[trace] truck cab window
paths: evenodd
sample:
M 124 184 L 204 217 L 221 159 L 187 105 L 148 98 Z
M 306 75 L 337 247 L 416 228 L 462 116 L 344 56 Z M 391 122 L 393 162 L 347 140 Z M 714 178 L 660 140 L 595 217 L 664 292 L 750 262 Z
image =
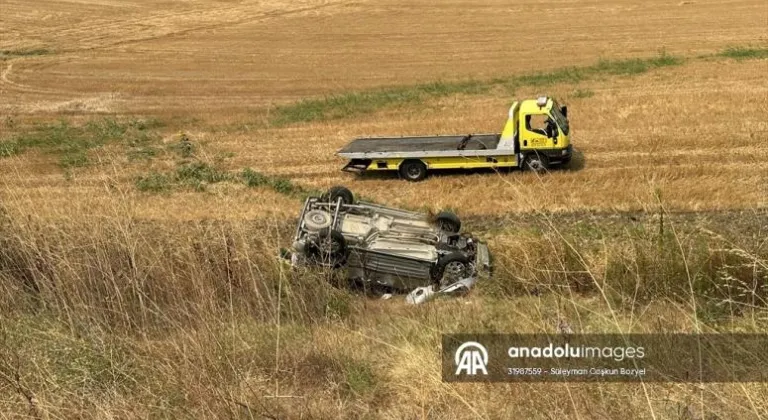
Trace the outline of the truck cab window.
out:
M 547 122 L 549 118 L 546 114 L 538 114 L 536 115 L 526 115 L 525 118 L 526 129 L 530 132 L 536 133 L 543 136 L 547 136 Z

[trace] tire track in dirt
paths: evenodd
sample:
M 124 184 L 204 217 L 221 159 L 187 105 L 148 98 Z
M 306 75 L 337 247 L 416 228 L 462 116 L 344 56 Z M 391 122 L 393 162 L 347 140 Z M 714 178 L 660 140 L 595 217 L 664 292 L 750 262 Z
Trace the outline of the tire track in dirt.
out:
M 88 34 L 97 31 L 102 32 L 111 29 L 120 29 L 129 26 L 137 25 L 148 26 L 152 26 L 147 24 L 147 17 L 142 17 L 128 20 L 105 22 L 102 24 L 90 25 L 82 27 L 77 27 L 61 30 L 58 36 L 63 37 L 80 34 Z M 234 7 L 229 7 L 213 8 L 201 10 L 197 9 L 171 13 L 150 15 L 149 20 L 158 20 L 183 17 L 203 13 L 213 13 L 221 11 L 240 9 L 236 6 Z
M 12 70 L 13 64 L 15 60 L 11 59 L 12 60 L 8 60 L 7 65 L 0 73 L 0 81 L 1 81 L 6 84 L 16 84 L 8 79 L 8 75 Z
M 73 36 L 80 40 L 108 38 L 120 34 L 108 33 L 110 29 L 119 30 L 134 27 L 141 29 L 154 29 L 168 26 L 168 21 L 175 19 L 179 20 L 178 24 L 189 23 L 189 19 L 178 19 L 194 16 L 199 16 L 198 20 L 210 20 L 212 16 L 218 17 L 237 16 L 242 16 L 255 6 L 259 6 L 259 2 L 254 2 L 243 5 L 187 9 L 182 11 L 149 14 L 123 20 L 114 20 L 102 21 L 96 24 L 59 27 L 46 27 L 37 32 L 30 32 L 31 35 L 43 35 L 55 32 L 58 38 L 67 38 Z M 337 4 L 341 2 L 329 3 L 303 8 L 283 10 L 287 14 L 303 11 L 299 9 L 315 9 Z M 58 50 L 64 52 L 81 51 L 89 48 L 69 48 Z M 230 24 L 234 20 L 230 20 L 221 23 L 225 25 Z M 100 35 L 88 38 L 87 35 L 95 33 Z M 93 47 L 112 45 L 111 43 L 98 45 Z M 291 5 L 290 1 L 278 5 Z M 76 37 L 81 34 L 86 36 Z
M 16 82 L 12 80 L 9 76 L 13 70 L 14 64 L 25 61 L 31 61 L 35 58 L 23 57 L 15 58 L 6 61 L 7 65 L 0 73 L 0 88 L 4 87 L 11 88 L 7 90 L 23 93 L 50 95 L 64 95 L 73 98 L 73 97 L 80 98 L 88 96 L 84 94 L 76 94 L 70 91 L 66 90 L 46 88 L 41 88 Z M 61 59 L 60 61 L 67 61 L 69 60 Z
M 108 29 L 118 29 L 139 25 L 150 31 L 159 28 L 165 28 L 164 21 L 168 19 L 180 18 L 196 15 L 204 17 L 212 12 L 231 12 L 223 21 L 180 29 L 174 28 L 158 33 L 149 34 L 136 38 L 120 39 L 112 42 L 59 50 L 57 56 L 64 60 L 67 55 L 82 52 L 108 49 L 114 47 L 154 40 L 170 36 L 184 35 L 198 31 L 215 29 L 313 11 L 353 3 L 337 1 L 317 5 L 283 10 L 261 11 L 255 14 L 248 15 L 244 6 L 226 7 L 170 13 L 152 16 L 148 18 L 138 18 L 121 22 L 113 22 L 108 24 L 87 26 L 62 32 L 60 36 L 82 33 L 104 32 Z M 10 77 L 15 63 L 30 61 L 40 57 L 19 57 L 5 61 L 7 65 L 0 74 L 0 87 L 5 87 L 9 90 L 25 93 L 68 95 L 75 98 L 85 98 L 87 94 L 75 93 L 67 90 L 39 88 L 13 81 Z M 97 40 L 110 39 L 112 34 L 108 33 L 91 39 Z M 246 16 L 232 20 L 225 19 L 228 17 L 242 16 Z
M 183 35 L 198 31 L 216 29 L 253 22 L 279 17 L 313 11 L 344 4 L 342 1 L 335 3 L 329 3 L 321 5 L 280 11 L 265 12 L 255 16 L 251 16 L 231 21 L 217 23 L 190 28 L 141 38 L 124 40 L 114 42 L 89 48 L 80 49 L 77 51 L 86 51 L 102 49 L 153 40 L 171 36 Z

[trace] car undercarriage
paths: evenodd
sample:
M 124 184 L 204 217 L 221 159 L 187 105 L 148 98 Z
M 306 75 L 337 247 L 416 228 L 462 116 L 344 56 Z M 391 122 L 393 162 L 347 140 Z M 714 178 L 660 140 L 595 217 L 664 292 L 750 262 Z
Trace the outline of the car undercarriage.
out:
M 440 212 L 432 218 L 426 214 L 398 209 L 361 201 L 356 202 L 351 192 L 343 187 L 333 187 L 325 195 L 307 198 L 299 218 L 293 244 L 292 261 L 294 265 L 318 266 L 346 270 L 349 279 L 389 288 L 396 291 L 413 290 L 415 294 L 429 294 L 457 285 L 454 289 L 468 290 L 478 277 L 490 269 L 490 258 L 487 247 L 473 236 L 462 232 L 460 219 L 452 212 Z

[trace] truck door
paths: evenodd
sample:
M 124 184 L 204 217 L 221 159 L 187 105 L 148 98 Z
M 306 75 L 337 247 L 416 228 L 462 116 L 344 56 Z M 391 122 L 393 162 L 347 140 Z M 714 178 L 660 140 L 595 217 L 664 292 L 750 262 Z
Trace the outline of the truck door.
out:
M 521 120 L 520 139 L 520 146 L 522 150 L 531 149 L 537 149 L 551 147 L 548 144 L 550 140 L 547 135 L 547 122 L 550 117 L 545 113 L 526 114 Z

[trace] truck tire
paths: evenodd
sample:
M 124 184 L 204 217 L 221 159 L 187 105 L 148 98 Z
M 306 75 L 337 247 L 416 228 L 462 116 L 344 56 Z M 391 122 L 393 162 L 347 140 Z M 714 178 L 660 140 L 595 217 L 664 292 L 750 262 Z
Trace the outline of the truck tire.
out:
M 526 156 L 524 163 L 524 169 L 533 171 L 534 172 L 543 172 L 549 169 L 549 162 L 548 158 L 544 155 L 539 153 L 531 153 Z
M 406 160 L 401 163 L 399 170 L 400 176 L 406 180 L 414 182 L 419 181 L 425 178 L 427 174 L 427 167 L 423 162 L 419 160 Z
M 320 265 L 333 268 L 338 268 L 343 266 L 347 262 L 348 250 L 346 240 L 340 232 L 324 228 L 319 232 L 317 242 L 308 243 L 307 254 L 313 262 Z
M 321 199 L 328 202 L 335 203 L 340 196 L 342 199 L 342 204 L 350 205 L 354 203 L 354 196 L 352 192 L 347 188 L 343 186 L 332 186 L 326 193 L 322 195 Z
M 441 257 L 438 261 L 433 271 L 433 281 L 438 284 L 443 286 L 448 284 L 443 284 L 444 277 L 448 277 L 447 281 L 451 283 L 466 277 L 470 274 L 470 260 L 464 253 L 458 252 L 454 252 Z
M 452 212 L 448 211 L 442 211 L 436 215 L 436 221 L 439 228 L 445 231 L 453 233 L 459 233 L 461 226 L 461 222 L 458 216 Z

